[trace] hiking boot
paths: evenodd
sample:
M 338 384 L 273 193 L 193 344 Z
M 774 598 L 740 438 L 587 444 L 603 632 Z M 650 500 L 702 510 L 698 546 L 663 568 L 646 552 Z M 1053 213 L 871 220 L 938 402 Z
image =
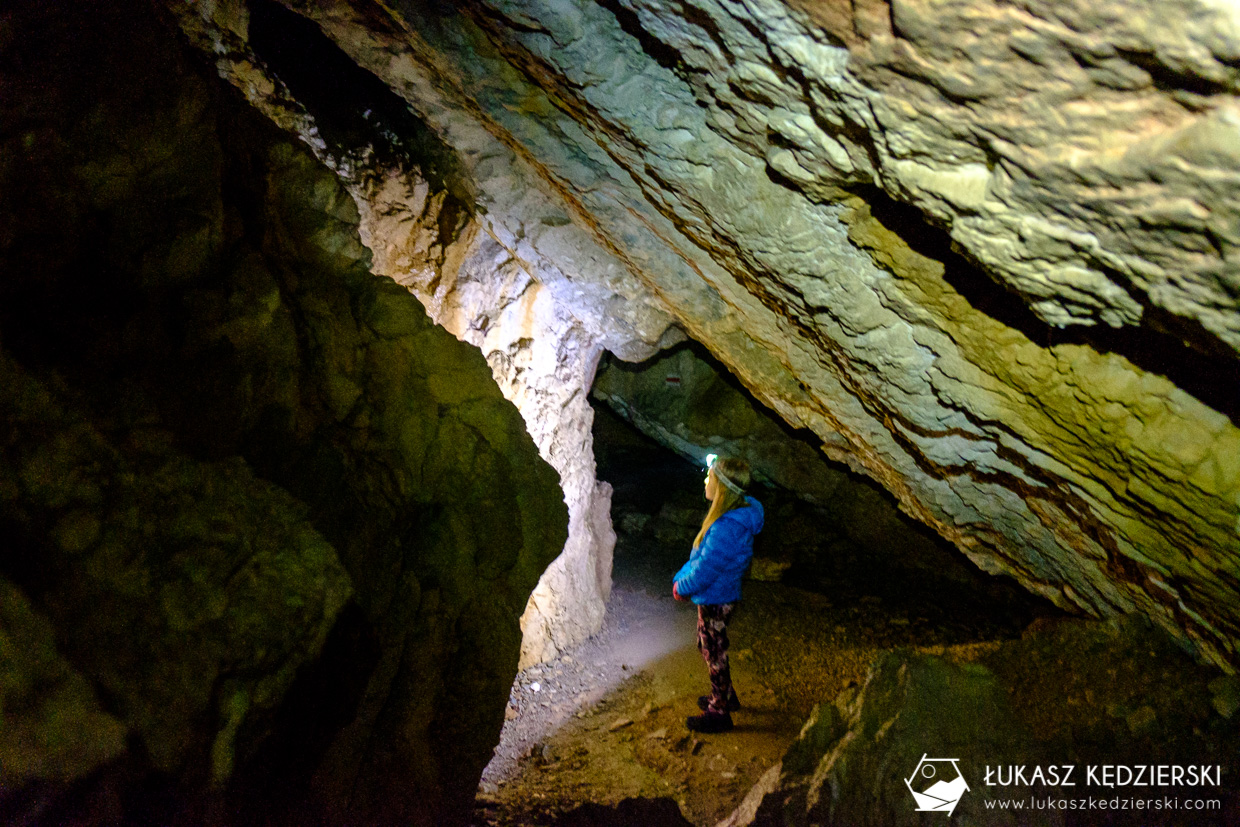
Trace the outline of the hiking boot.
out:
M 686 723 L 689 730 L 704 733 L 720 733 L 732 730 L 734 726 L 730 713 L 716 713 L 707 711 L 701 715 L 688 717 Z
M 733 694 L 726 705 L 726 711 L 729 712 L 740 710 L 741 705 L 737 696 Z M 697 701 L 699 709 L 706 711 L 709 709 L 709 704 L 710 696 L 699 696 Z

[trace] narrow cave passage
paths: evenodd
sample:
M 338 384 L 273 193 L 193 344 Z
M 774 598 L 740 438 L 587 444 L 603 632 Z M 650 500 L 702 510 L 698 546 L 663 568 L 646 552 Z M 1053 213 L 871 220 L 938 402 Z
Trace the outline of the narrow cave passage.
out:
M 560 824 L 715 824 L 729 815 L 766 771 L 778 763 L 816 705 L 865 680 L 870 664 L 886 651 L 908 648 L 967 660 L 1021 634 L 1032 622 L 1061 614 L 1011 581 L 982 574 L 960 553 L 898 514 L 886 494 L 857 477 L 840 483 L 839 501 L 852 503 L 847 514 L 863 526 L 843 527 L 840 510 L 804 501 L 792 490 L 757 481 L 750 490 L 766 506 L 767 522 L 755 545 L 755 560 L 744 583 L 744 599 L 730 626 L 732 675 L 743 705 L 732 733 L 701 736 L 686 730 L 685 717 L 697 713 L 695 700 L 710 687 L 696 644 L 694 607 L 671 599 L 670 578 L 684 561 L 705 512 L 702 469 L 637 430 L 596 397 L 593 432 L 599 479 L 613 485 L 612 518 L 617 533 L 612 595 L 601 632 L 557 659 L 522 671 L 514 682 L 501 741 L 480 785 L 474 825 Z M 608 371 L 634 370 L 665 384 L 670 364 L 686 386 L 692 382 L 683 350 L 636 367 L 607 365 L 595 392 L 608 386 Z M 637 406 L 651 398 L 635 392 L 628 401 Z M 718 403 L 722 392 L 716 387 L 707 394 Z

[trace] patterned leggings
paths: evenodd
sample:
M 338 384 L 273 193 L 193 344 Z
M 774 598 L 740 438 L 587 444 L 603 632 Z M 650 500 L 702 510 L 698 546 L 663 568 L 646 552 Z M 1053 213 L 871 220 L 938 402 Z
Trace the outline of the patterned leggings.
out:
M 726 713 L 728 703 L 737 697 L 732 685 L 729 666 L 727 625 L 734 608 L 734 603 L 714 605 L 698 605 L 698 647 L 708 668 L 712 689 L 709 699 L 709 712 Z

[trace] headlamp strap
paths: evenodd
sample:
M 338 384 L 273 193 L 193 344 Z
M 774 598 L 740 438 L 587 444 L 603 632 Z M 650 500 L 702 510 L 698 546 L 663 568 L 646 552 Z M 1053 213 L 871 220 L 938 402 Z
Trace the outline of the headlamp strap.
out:
M 715 475 L 717 480 L 730 490 L 739 495 L 744 494 L 743 489 L 730 479 L 717 468 L 712 466 L 712 470 Z

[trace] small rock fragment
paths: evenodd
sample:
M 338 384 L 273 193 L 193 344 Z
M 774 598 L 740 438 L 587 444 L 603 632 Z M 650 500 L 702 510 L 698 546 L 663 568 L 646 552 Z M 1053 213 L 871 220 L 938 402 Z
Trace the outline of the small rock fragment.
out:
M 608 726 L 608 731 L 613 732 L 633 724 L 632 720 L 628 718 L 618 718 Z

